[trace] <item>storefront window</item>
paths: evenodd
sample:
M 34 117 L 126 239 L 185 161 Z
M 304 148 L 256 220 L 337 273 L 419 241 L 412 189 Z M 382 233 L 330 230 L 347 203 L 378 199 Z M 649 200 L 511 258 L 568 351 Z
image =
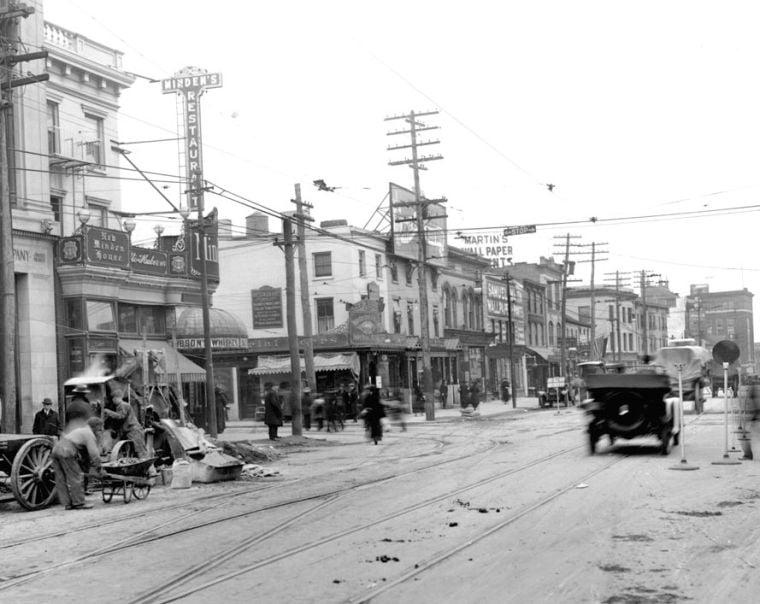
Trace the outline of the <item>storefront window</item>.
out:
M 163 307 L 151 306 L 142 306 L 138 308 L 138 315 L 141 335 L 159 335 L 165 333 L 165 312 Z
M 137 334 L 137 311 L 135 305 L 125 304 L 119 303 L 119 320 L 118 331 L 122 333 Z
M 67 327 L 83 333 L 84 329 L 82 306 L 82 300 L 77 298 L 78 299 L 69 299 L 65 301 L 66 323 Z
M 87 324 L 90 331 L 115 331 L 116 327 L 115 322 L 113 303 L 109 301 L 86 300 L 87 318 Z

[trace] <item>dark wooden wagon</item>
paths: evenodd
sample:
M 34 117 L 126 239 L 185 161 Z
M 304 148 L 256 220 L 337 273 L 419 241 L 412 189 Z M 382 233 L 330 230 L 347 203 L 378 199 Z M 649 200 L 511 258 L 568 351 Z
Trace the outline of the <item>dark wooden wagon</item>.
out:
M 48 437 L 33 435 L 0 434 L 0 500 L 15 500 L 27 510 L 36 510 L 44 508 L 51 504 L 55 498 L 55 478 L 52 463 L 52 451 L 54 440 Z

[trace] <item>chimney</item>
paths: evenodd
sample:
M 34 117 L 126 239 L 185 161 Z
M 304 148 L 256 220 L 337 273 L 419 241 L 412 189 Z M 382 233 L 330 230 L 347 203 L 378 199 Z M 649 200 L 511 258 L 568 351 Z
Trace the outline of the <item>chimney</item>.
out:
M 254 213 L 246 217 L 246 237 L 251 238 L 267 234 L 269 233 L 269 218 L 267 215 L 260 212 L 254 212 Z

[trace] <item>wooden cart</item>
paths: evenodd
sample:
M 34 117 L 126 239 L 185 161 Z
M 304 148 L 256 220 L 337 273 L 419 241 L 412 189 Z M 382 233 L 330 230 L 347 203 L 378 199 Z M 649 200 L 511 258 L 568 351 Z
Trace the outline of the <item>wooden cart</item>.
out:
M 122 496 L 124 503 L 129 503 L 133 497 L 138 500 L 147 498 L 155 481 L 155 475 L 151 475 L 150 470 L 157 458 L 151 458 L 130 463 L 107 462 L 102 464 L 104 475 L 101 480 L 102 499 L 106 503 L 110 503 L 114 496 Z
M 55 479 L 52 463 L 52 451 L 54 440 L 49 437 L 33 435 L 0 434 L 0 499 L 14 499 L 27 510 L 36 510 L 44 508 L 51 504 L 55 498 Z M 3 497 L 9 494 L 13 496 Z

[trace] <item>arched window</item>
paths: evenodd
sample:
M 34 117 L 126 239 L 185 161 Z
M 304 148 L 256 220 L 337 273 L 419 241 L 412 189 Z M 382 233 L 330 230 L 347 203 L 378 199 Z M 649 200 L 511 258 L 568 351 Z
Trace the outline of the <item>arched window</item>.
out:
M 545 331 L 545 329 L 544 324 L 539 324 L 539 328 L 540 346 L 546 346 Z
M 452 327 L 451 320 L 451 293 L 447 282 L 443 287 L 443 295 L 444 317 L 444 326 L 448 328 Z
M 463 328 L 469 328 L 470 326 L 468 320 L 468 296 L 465 289 L 462 295 L 462 310 Z
M 451 289 L 451 302 L 452 324 L 452 328 L 458 328 L 459 325 L 458 320 L 458 309 L 457 311 L 458 297 L 455 289 Z
M 475 301 L 474 294 L 470 293 L 468 297 L 468 324 L 470 329 L 475 329 L 477 328 L 475 316 Z
M 549 340 L 548 345 L 550 346 L 554 346 L 555 342 L 554 333 L 554 323 L 550 321 L 548 325 L 548 330 Z

